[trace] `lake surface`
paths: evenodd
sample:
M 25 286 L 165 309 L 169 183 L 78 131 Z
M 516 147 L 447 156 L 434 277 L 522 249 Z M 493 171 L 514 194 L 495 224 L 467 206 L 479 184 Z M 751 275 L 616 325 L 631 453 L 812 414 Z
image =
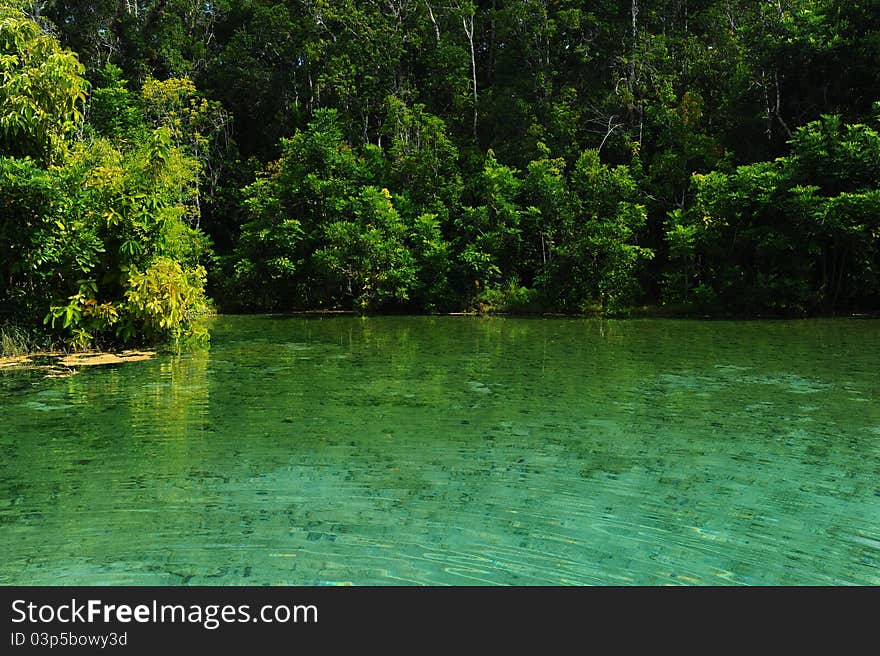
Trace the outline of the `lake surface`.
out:
M 0 377 L 0 575 L 1 584 L 310 585 L 379 584 L 880 584 L 880 322 L 867 320 L 771 322 L 620 321 L 446 317 L 300 318 L 258 316 L 217 318 L 210 348 L 109 367 L 85 368 L 72 378 L 46 379 L 39 372 L 3 372 Z

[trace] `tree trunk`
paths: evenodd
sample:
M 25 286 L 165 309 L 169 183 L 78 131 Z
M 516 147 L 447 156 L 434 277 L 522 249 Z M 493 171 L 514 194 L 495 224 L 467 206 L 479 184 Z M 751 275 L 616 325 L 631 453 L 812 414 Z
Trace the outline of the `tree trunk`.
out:
M 468 16 L 462 16 L 462 22 L 465 34 L 469 42 L 471 62 L 473 98 L 473 135 L 475 143 L 478 141 L 478 93 L 475 54 L 474 39 L 474 11 Z

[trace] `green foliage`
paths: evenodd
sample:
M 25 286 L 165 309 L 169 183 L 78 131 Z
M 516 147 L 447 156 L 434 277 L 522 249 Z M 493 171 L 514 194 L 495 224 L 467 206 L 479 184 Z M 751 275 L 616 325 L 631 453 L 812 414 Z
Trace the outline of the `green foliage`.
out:
M 440 220 L 435 214 L 427 213 L 420 215 L 410 222 L 406 241 L 415 264 L 417 279 L 413 282 L 409 296 L 418 308 L 431 312 L 456 308 L 456 298 L 450 282 L 450 271 L 452 264 L 452 245 L 444 239 Z
M 507 3 L 397 1 L 389 3 L 259 0 L 158 0 L 33 3 L 15 0 L 0 7 L 0 312 L 29 327 L 49 316 L 48 329 L 80 343 L 113 339 L 127 325 L 133 338 L 178 332 L 136 312 L 126 299 L 134 271 L 161 281 L 183 276 L 198 289 L 197 266 L 206 265 L 224 308 L 254 310 L 341 307 L 365 311 L 505 310 L 618 313 L 634 303 L 666 302 L 669 308 L 724 314 L 832 312 L 880 308 L 878 237 L 880 18 L 875 2 L 707 0 L 620 3 L 523 0 Z M 182 274 L 156 264 L 164 258 L 180 264 Z M 161 296 L 166 285 L 145 286 Z M 157 312 L 177 312 L 162 301 Z
M 856 124 L 845 124 L 839 116 L 827 115 L 797 130 L 791 141 L 792 149 L 789 174 L 793 182 L 799 185 L 815 185 L 822 196 L 833 196 L 842 192 L 868 190 L 877 187 L 880 176 L 880 136 L 877 129 L 880 122 L 875 121 L 874 125 Z
M 416 272 L 414 258 L 406 244 L 406 227 L 393 206 L 388 189 L 379 190 L 367 185 L 350 204 L 347 219 L 329 224 L 325 229 L 324 241 L 326 245 L 315 253 L 315 260 L 319 270 L 324 270 L 330 286 L 342 291 L 343 296 L 351 298 L 356 310 L 364 312 L 386 305 L 390 302 L 408 300 L 411 287 L 416 283 Z
M 23 17 L 3 9 L 1 26 L 7 54 L 12 44 L 26 53 L 4 55 L 6 90 L 30 90 L 43 106 L 43 114 L 29 112 L 27 98 L 3 103 L 4 111 L 18 116 L 18 121 L 7 122 L 22 148 L 0 159 L 0 312 L 27 326 L 41 323 L 74 348 L 177 337 L 193 329 L 196 319 L 208 309 L 204 295 L 205 271 L 199 264 L 208 249 L 204 236 L 196 229 L 198 162 L 173 143 L 173 133 L 166 125 L 153 129 L 143 124 L 137 104 L 126 89 L 117 69 L 105 67 L 103 84 L 90 105 L 96 121 L 85 140 L 62 143 L 78 118 L 85 82 L 69 79 L 78 70 L 75 58 Z
M 230 121 L 228 115 L 219 102 L 208 99 L 198 92 L 193 81 L 188 78 L 172 78 L 160 81 L 149 77 L 143 84 L 139 99 L 143 114 L 150 125 L 167 129 L 174 144 L 210 171 L 219 167 L 218 159 L 224 155 L 228 140 L 227 129 Z
M 511 280 L 506 286 L 491 288 L 482 291 L 474 298 L 473 305 L 480 314 L 504 313 L 523 314 L 541 313 L 545 308 L 541 301 L 539 291 L 518 285 L 515 280 Z
M 329 292 L 320 282 L 326 282 L 326 268 L 318 267 L 314 261 L 314 253 L 324 244 L 324 228 L 345 218 L 350 199 L 358 192 L 363 175 L 362 162 L 344 140 L 334 111 L 318 112 L 308 129 L 285 141 L 281 159 L 268 167 L 262 175 L 244 190 L 247 221 L 241 226 L 241 235 L 229 266 L 231 270 L 225 291 L 237 306 L 248 308 L 281 309 L 294 307 L 302 297 L 308 304 L 325 301 Z
M 671 213 L 667 233 L 673 263 L 681 267 L 669 274 L 667 292 L 673 300 L 688 301 L 688 288 L 703 287 L 703 299 L 732 312 L 804 313 L 810 311 L 833 311 L 879 297 L 880 291 L 878 238 L 880 234 L 880 137 L 873 126 L 842 123 L 838 117 L 829 116 L 798 129 L 792 140 L 792 155 L 772 162 L 741 166 L 730 174 L 718 172 L 695 177 L 696 199 L 691 211 Z
M 555 231 L 547 266 L 541 277 L 541 283 L 551 298 L 558 298 L 560 307 L 568 311 L 592 311 L 617 312 L 633 301 L 639 292 L 637 274 L 641 265 L 653 257 L 653 251 L 638 244 L 639 232 L 644 228 L 647 217 L 645 207 L 638 203 L 638 188 L 627 167 L 619 166 L 613 168 L 601 163 L 598 151 L 584 151 L 579 158 L 571 177 L 572 213 L 563 215 L 563 220 Z
M 242 226 L 240 239 L 230 269 L 228 293 L 245 308 L 290 309 L 298 304 L 352 307 L 363 312 L 415 300 L 427 308 L 444 299 L 449 254 L 436 213 L 422 213 L 410 218 L 399 214 L 390 191 L 367 183 L 386 174 L 385 161 L 372 159 L 369 148 L 359 153 L 345 141 L 335 111 L 319 111 L 308 128 L 283 143 L 283 157 L 245 190 L 248 221 Z M 406 175 L 437 177 L 437 173 L 409 157 L 401 145 L 390 167 L 392 178 Z M 404 192 L 397 200 L 412 212 L 426 205 L 447 211 L 441 198 L 430 196 L 414 198 Z M 423 144 L 427 147 L 431 142 L 427 135 Z
M 516 274 L 510 268 L 517 258 L 521 238 L 520 229 L 521 209 L 516 201 L 521 185 L 517 169 L 499 163 L 491 149 L 486 156 L 481 175 L 476 181 L 476 188 L 472 192 L 480 206 L 464 208 L 461 217 L 455 224 L 459 237 L 461 271 L 468 279 L 465 285 L 478 294 L 482 289 L 494 287 L 502 283 L 504 278 Z
M 157 260 L 196 270 L 206 248 L 203 237 L 185 222 L 191 210 L 186 201 L 192 192 L 193 167 L 182 153 L 169 144 L 169 136 L 160 128 L 131 150 L 121 151 L 101 139 L 74 148 L 64 167 L 48 172 L 49 179 L 63 188 L 78 190 L 61 202 L 56 215 L 44 216 L 29 246 L 18 253 L 18 274 L 27 273 L 32 280 L 42 280 L 46 290 L 44 298 L 54 299 L 45 320 L 54 329 L 65 332 L 74 346 L 83 347 L 95 343 L 176 337 L 193 316 L 189 310 L 181 314 L 175 306 L 156 299 L 154 322 L 144 317 L 144 294 L 161 288 L 141 285 L 139 305 L 127 298 L 137 278 L 133 273 L 144 268 L 149 274 Z M 196 288 L 203 299 L 204 280 L 189 276 L 188 304 Z M 167 325 L 160 312 L 169 311 Z
M 135 141 L 142 137 L 145 126 L 143 114 L 137 100 L 137 95 L 128 90 L 120 68 L 109 63 L 98 72 L 99 81 L 93 89 L 88 104 L 88 116 L 89 124 L 98 134 L 107 138 L 123 141 Z
M 160 339 L 170 337 L 177 339 L 186 336 L 205 337 L 207 333 L 199 321 L 209 313 L 209 307 L 204 297 L 206 274 L 204 267 L 198 266 L 191 269 L 184 269 L 179 262 L 168 257 L 158 257 L 142 272 L 132 268 L 129 274 L 125 296 L 126 317 L 119 329 L 124 340 L 140 334 L 149 339 Z
M 459 209 L 463 187 L 458 161 L 458 150 L 447 135 L 445 123 L 441 119 L 426 112 L 424 105 L 417 104 L 411 108 L 398 98 L 388 97 L 388 110 L 382 130 L 389 141 L 386 151 L 390 165 L 385 182 L 395 189 L 400 190 L 401 202 L 406 208 L 413 208 L 414 213 L 431 212 L 445 219 Z
M 50 351 L 55 349 L 57 345 L 53 343 L 51 336 L 46 335 L 44 331 L 11 323 L 0 324 L 0 357 L 18 356 L 39 351 Z
M 0 6 L 0 149 L 0 153 L 17 157 L 30 156 L 42 161 L 53 161 L 62 155 L 66 137 L 77 128 L 82 118 L 82 107 L 86 97 L 87 83 L 82 76 L 84 69 L 74 54 L 61 48 L 57 40 L 41 33 L 38 25 L 25 17 L 21 11 L 4 4 Z

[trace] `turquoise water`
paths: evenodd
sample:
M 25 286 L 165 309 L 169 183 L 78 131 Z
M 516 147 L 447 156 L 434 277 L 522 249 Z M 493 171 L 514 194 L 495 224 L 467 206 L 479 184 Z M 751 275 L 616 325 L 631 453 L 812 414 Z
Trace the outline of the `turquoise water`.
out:
M 0 584 L 307 584 L 880 584 L 880 322 L 864 320 L 777 322 L 617 321 L 443 317 L 291 318 L 218 317 L 210 348 L 107 367 L 84 368 L 72 378 L 48 379 L 34 371 L 0 373 Z

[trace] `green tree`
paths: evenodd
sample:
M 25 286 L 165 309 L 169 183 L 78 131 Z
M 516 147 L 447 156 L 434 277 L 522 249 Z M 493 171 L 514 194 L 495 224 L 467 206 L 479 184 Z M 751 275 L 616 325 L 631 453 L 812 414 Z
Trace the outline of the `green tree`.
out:
M 99 126 L 84 128 L 80 141 L 69 138 L 80 120 L 86 85 L 75 57 L 20 13 L 3 6 L 0 10 L 0 30 L 4 51 L 2 55 L 3 135 L 6 146 L 0 159 L 0 308 L 6 319 L 31 326 L 41 321 L 75 347 L 176 337 L 195 330 L 195 319 L 209 309 L 204 294 L 204 269 L 199 265 L 208 247 L 202 234 L 191 226 L 198 163 L 174 144 L 168 127 L 151 130 L 144 126 L 116 69 L 106 67 L 107 84 L 92 106 Z
M 405 225 L 394 208 L 389 190 L 366 186 L 352 201 L 345 220 L 335 221 L 326 226 L 324 237 L 325 246 L 315 253 L 315 260 L 319 268 L 324 268 L 330 283 L 328 287 L 334 290 L 328 301 L 338 298 L 349 298 L 358 311 L 374 310 L 389 303 L 406 301 L 416 281 L 416 266 L 414 258 L 406 243 L 407 231 Z
M 771 312 L 780 313 L 831 312 L 860 303 L 872 302 L 878 297 L 878 238 L 880 232 L 877 179 L 880 172 L 880 140 L 876 127 L 863 124 L 845 124 L 837 116 L 828 116 L 798 129 L 792 140 L 792 155 L 769 162 L 740 166 L 732 173 L 715 172 L 694 177 L 697 191 L 694 205 L 688 212 L 672 214 L 667 235 L 674 253 L 681 254 L 682 269 L 671 275 L 668 290 L 674 298 L 692 287 L 696 293 L 690 300 L 710 309 L 744 313 Z
M 82 76 L 84 69 L 75 54 L 62 48 L 56 39 L 42 33 L 38 25 L 29 19 L 19 10 L 4 4 L 0 6 L 0 151 L 3 155 L 17 157 L 30 156 L 44 162 L 57 161 L 63 154 L 66 138 L 80 125 L 88 84 Z
M 455 222 L 457 235 L 460 266 L 465 279 L 463 283 L 472 295 L 494 288 L 516 278 L 517 272 L 515 268 L 521 244 L 521 222 L 522 209 L 518 204 L 518 196 L 521 184 L 517 169 L 501 164 L 496 158 L 494 152 L 490 150 L 486 156 L 481 176 L 475 180 L 476 186 L 472 193 L 480 205 L 463 208 L 462 214 Z
M 282 157 L 266 169 L 258 180 L 245 189 L 245 205 L 248 212 L 236 250 L 231 259 L 231 272 L 226 292 L 239 306 L 272 309 L 288 309 L 301 304 L 307 306 L 324 302 L 330 293 L 320 285 L 325 270 L 316 271 L 312 254 L 323 246 L 325 227 L 343 219 L 352 199 L 358 195 L 366 177 L 362 160 L 344 139 L 337 114 L 334 110 L 320 110 L 307 129 L 282 142 Z
M 653 256 L 653 251 L 639 244 L 639 234 L 647 222 L 645 207 L 638 202 L 638 188 L 626 166 L 609 167 L 601 162 L 597 151 L 587 150 L 582 153 L 572 173 L 571 186 L 575 207 L 570 220 L 565 222 L 558 231 L 542 284 L 563 309 L 570 311 L 620 311 L 637 298 L 639 267 Z

